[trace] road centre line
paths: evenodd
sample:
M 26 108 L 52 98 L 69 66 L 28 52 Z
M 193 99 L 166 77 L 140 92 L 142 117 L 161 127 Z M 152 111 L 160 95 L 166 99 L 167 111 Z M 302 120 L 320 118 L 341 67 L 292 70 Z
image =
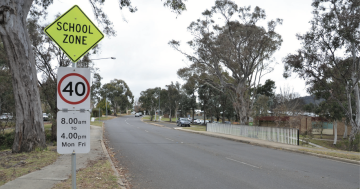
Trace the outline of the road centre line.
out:
M 175 141 L 173 140 L 168 138 L 164 138 L 171 141 Z
M 261 168 L 250 164 L 247 164 L 247 163 L 236 160 L 226 157 L 226 159 L 240 163 L 253 167 L 260 169 Z

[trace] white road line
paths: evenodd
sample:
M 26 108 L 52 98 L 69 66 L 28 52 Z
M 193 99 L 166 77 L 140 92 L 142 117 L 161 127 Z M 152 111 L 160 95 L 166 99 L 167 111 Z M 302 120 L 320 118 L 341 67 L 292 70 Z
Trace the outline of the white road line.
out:
M 164 138 L 171 141 L 175 141 L 173 140 L 168 138 Z
M 240 163 L 253 167 L 261 169 L 259 167 L 249 164 L 247 164 L 247 163 L 236 160 L 232 159 L 227 157 L 226 159 Z

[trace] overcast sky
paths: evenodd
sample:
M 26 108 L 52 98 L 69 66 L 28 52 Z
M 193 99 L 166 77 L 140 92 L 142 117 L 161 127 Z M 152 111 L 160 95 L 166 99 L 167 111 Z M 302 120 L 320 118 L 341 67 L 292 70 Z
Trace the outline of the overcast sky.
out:
M 103 60 L 94 60 L 96 67 L 100 69 L 100 75 L 103 77 L 102 84 L 107 83 L 114 79 L 122 79 L 128 84 L 136 99 L 140 96 L 140 92 L 150 88 L 159 87 L 163 88 L 172 81 L 185 82 L 176 75 L 178 69 L 189 65 L 185 57 L 178 52 L 171 48 L 168 44 L 170 40 L 174 39 L 182 42 L 182 49 L 187 50 L 186 42 L 193 38 L 187 30 L 187 28 L 192 21 L 201 18 L 201 14 L 204 10 L 209 9 L 214 5 L 215 0 L 189 0 L 186 2 L 187 10 L 178 16 L 163 5 L 162 0 L 132 0 L 132 4 L 138 8 L 137 13 L 130 13 L 126 10 L 119 11 L 118 0 L 107 0 L 104 9 L 113 23 L 117 33 L 117 37 L 106 37 L 100 43 L 101 49 L 101 53 L 96 56 L 92 56 L 93 59 L 111 57 L 116 57 L 116 60 L 107 59 Z M 258 6 L 266 11 L 267 20 L 279 18 L 283 19 L 283 25 L 277 27 L 276 31 L 282 36 L 283 42 L 281 49 L 274 54 L 274 58 L 278 63 L 275 67 L 274 71 L 263 78 L 262 83 L 269 78 L 275 81 L 278 93 L 281 87 L 289 87 L 302 96 L 308 95 L 306 92 L 305 81 L 299 78 L 293 76 L 287 79 L 282 78 L 283 68 L 282 60 L 288 53 L 293 53 L 300 48 L 300 42 L 295 38 L 297 33 L 303 34 L 309 30 L 310 26 L 309 22 L 312 17 L 312 13 L 311 0 L 233 0 L 239 6 Z M 55 0 L 49 9 L 48 23 L 53 22 L 57 13 L 62 14 L 76 4 L 83 10 L 92 21 L 96 24 L 90 4 L 87 0 L 78 0 L 74 1 L 64 0 Z M 124 17 L 128 22 L 123 21 Z

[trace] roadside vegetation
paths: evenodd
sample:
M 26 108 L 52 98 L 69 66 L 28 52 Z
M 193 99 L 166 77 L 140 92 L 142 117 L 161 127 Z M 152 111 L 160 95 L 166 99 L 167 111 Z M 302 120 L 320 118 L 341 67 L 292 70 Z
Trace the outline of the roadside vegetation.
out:
M 186 129 L 196 131 L 206 131 L 206 126 L 200 125 L 191 125 L 191 127 L 185 127 L 182 129 Z
M 86 167 L 86 168 L 78 170 L 76 176 L 76 182 L 77 188 L 95 189 L 102 188 L 121 188 L 117 182 L 118 178 L 115 176 L 112 168 L 110 163 L 106 157 L 104 157 L 97 160 L 91 161 L 89 161 Z M 66 180 L 61 182 L 55 185 L 52 189 L 66 189 L 71 188 L 71 176 Z
M 337 143 L 335 145 L 334 143 L 334 136 L 330 135 L 309 135 L 299 137 L 305 142 L 300 142 L 300 145 L 307 146 L 308 146 L 308 142 L 330 149 L 337 150 L 349 151 L 360 152 L 360 134 L 359 134 L 355 136 L 355 138 L 354 143 L 351 144 L 347 138 L 343 138 L 337 139 Z

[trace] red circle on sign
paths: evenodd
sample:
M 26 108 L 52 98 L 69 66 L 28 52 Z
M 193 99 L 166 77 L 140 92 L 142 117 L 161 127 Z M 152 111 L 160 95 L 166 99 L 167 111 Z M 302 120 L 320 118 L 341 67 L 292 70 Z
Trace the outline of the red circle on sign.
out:
M 58 93 L 61 99 L 67 103 L 70 104 L 74 105 L 79 104 L 85 101 L 88 97 L 90 93 L 90 87 L 89 83 L 85 77 L 77 73 L 71 73 L 66 75 L 59 81 L 58 88 Z M 79 101 L 75 102 L 69 101 L 65 99 L 61 93 L 61 92 L 60 88 L 62 83 L 65 78 L 69 77 L 70 76 L 77 76 L 83 79 L 85 82 L 88 88 L 87 93 L 83 99 Z

